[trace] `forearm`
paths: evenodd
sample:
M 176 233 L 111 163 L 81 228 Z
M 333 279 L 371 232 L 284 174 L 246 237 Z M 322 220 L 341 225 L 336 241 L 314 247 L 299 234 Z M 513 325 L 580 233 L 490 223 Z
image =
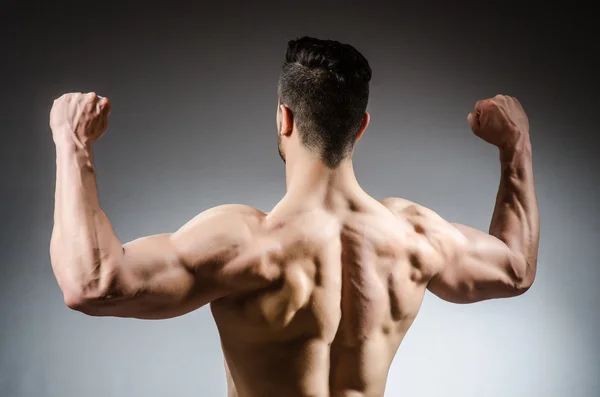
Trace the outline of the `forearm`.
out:
M 91 149 L 85 150 L 71 146 L 57 146 L 57 174 L 55 198 L 54 226 L 50 250 L 52 266 L 58 282 L 67 299 L 78 299 L 88 296 L 97 296 L 108 289 L 112 265 L 117 263 L 122 254 L 122 246 L 115 234 L 107 217 L 100 207 L 98 197 L 96 180 Z
M 517 257 L 521 258 L 513 268 L 516 277 L 524 284 L 530 284 L 535 276 L 539 237 L 539 221 L 538 206 L 535 192 L 532 162 L 531 144 L 527 135 L 512 149 L 500 149 L 501 178 L 494 211 L 490 226 L 489 233 L 504 242 Z

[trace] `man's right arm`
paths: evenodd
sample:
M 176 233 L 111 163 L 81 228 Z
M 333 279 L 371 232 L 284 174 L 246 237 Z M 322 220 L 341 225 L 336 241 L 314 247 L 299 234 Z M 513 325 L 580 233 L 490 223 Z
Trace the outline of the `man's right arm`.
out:
M 441 244 L 449 247 L 450 256 L 428 284 L 428 289 L 443 299 L 458 303 L 466 303 L 495 298 L 508 297 L 519 295 L 527 291 L 534 281 L 536 273 L 539 238 L 539 219 L 531 166 L 531 151 L 529 143 L 524 143 L 522 148 L 512 152 L 501 154 L 502 174 L 494 212 L 488 234 L 464 225 L 456 224 L 450 225 L 459 233 L 450 233 L 442 238 Z
M 442 299 L 457 303 L 469 303 L 490 299 L 516 296 L 526 292 L 535 280 L 539 237 L 539 218 L 533 178 L 532 161 L 527 118 L 519 103 L 513 98 L 499 96 L 489 100 L 477 102 L 476 112 L 469 117 L 474 133 L 500 149 L 501 179 L 494 211 L 488 234 L 465 225 L 449 223 L 432 211 L 414 204 L 404 204 L 399 212 L 415 229 L 412 247 L 427 271 L 428 289 Z
M 476 104 L 476 111 L 468 115 L 471 126 L 476 135 L 499 148 L 501 167 L 501 179 L 494 210 L 488 234 L 460 224 L 452 224 L 459 233 L 456 240 L 450 232 L 445 244 L 450 245 L 453 254 L 429 282 L 429 290 L 446 300 L 457 302 L 471 302 L 487 299 L 519 295 L 528 290 L 535 280 L 539 239 L 539 217 L 533 177 L 531 148 L 528 119 L 518 100 L 510 97 L 498 96 Z

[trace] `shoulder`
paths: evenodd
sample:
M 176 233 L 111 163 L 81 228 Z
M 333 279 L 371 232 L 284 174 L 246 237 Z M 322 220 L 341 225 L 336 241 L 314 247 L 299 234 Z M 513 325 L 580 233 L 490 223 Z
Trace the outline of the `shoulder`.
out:
M 260 218 L 265 216 L 265 213 L 251 206 L 242 204 L 226 204 L 213 207 L 208 209 L 200 213 L 197 217 L 218 216 L 232 216 L 252 218 Z
M 402 198 L 391 197 L 380 200 L 380 203 L 389 210 L 397 217 L 401 217 L 410 220 L 422 219 L 425 220 L 442 220 L 442 218 L 434 211 L 426 207 L 409 200 Z
M 229 292 L 240 291 L 264 286 L 279 276 L 279 270 L 263 267 L 266 248 L 264 227 L 265 213 L 251 206 L 235 204 L 228 204 L 207 209 L 199 214 L 172 235 L 172 240 L 182 261 L 192 272 L 206 283 L 211 282 Z
M 253 229 L 259 226 L 265 218 L 265 213 L 257 209 L 247 205 L 237 204 L 226 204 L 210 208 L 200 213 L 178 230 L 177 234 L 185 234 L 195 229 L 200 228 L 205 230 L 210 229 L 214 231 L 230 229 L 229 232 L 243 231 L 247 229 Z
M 213 260 L 226 261 L 234 257 L 245 247 L 252 244 L 259 234 L 265 216 L 263 212 L 248 205 L 228 204 L 207 209 L 196 216 L 184 225 L 172 235 L 172 240 L 177 246 L 181 253 L 185 253 L 188 258 L 193 257 L 197 259 L 190 262 L 202 262 L 202 260 Z
M 446 220 L 432 209 L 402 198 L 392 198 L 382 199 L 380 202 L 393 213 L 396 217 L 406 221 L 420 230 L 419 234 L 423 234 L 426 237 L 435 237 L 437 240 L 447 238 L 452 240 L 463 237 L 459 230 L 451 223 Z
M 442 264 L 451 260 L 457 253 L 457 249 L 461 246 L 464 241 L 464 235 L 451 223 L 447 221 L 441 216 L 433 210 L 426 207 L 405 199 L 392 197 L 380 201 L 387 208 L 399 219 L 408 224 L 410 228 L 410 232 L 407 236 L 409 244 L 408 245 L 414 249 L 420 261 L 429 265 L 431 271 L 437 271 Z

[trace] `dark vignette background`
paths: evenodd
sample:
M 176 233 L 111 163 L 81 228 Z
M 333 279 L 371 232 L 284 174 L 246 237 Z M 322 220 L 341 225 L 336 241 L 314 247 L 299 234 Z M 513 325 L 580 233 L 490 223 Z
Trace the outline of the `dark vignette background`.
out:
M 535 174 L 542 222 L 538 280 L 525 296 L 465 306 L 448 304 L 427 293 L 421 314 L 407 336 L 391 369 L 386 396 L 505 396 L 588 397 L 600 395 L 600 301 L 598 160 L 596 143 L 598 104 L 593 15 L 570 1 L 567 9 L 486 8 L 481 3 L 468 6 L 374 2 L 225 2 L 158 5 L 148 2 L 4 2 L 0 11 L 1 74 L 0 79 L 0 396 L 223 396 L 226 389 L 218 337 L 207 307 L 182 318 L 156 322 L 90 317 L 66 309 L 51 271 L 47 250 L 52 224 L 55 155 L 47 120 L 52 100 L 68 91 L 94 91 L 113 100 L 108 133 L 95 146 L 101 202 L 122 241 L 177 228 L 205 208 L 224 203 L 246 203 L 268 211 L 284 192 L 284 169 L 276 151 L 275 119 L 277 78 L 287 40 L 304 35 L 335 39 L 355 45 L 369 60 L 374 72 L 370 105 L 372 124 L 356 148 L 355 161 L 359 182 L 376 197 L 401 196 L 429 206 L 448 219 L 487 230 L 499 178 L 497 151 L 471 135 L 465 118 L 476 100 L 502 93 L 518 97 L 530 115 Z

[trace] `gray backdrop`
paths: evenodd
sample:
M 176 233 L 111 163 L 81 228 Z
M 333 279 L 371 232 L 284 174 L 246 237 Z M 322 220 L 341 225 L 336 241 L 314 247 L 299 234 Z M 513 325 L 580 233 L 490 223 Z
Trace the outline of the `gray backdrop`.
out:
M 600 395 L 599 278 L 598 158 L 594 144 L 597 131 L 597 61 L 593 61 L 592 23 L 585 12 L 553 14 L 550 10 L 484 9 L 482 3 L 465 8 L 370 2 L 313 2 L 273 3 L 225 2 L 209 6 L 170 5 L 168 9 L 131 2 L 47 2 L 44 6 L 10 0 L 1 11 L 0 186 L 0 397 L 149 396 L 223 396 L 226 388 L 218 336 L 207 307 L 175 320 L 155 321 L 87 317 L 66 308 L 50 268 L 48 248 L 52 225 L 55 155 L 47 119 L 53 99 L 68 91 L 94 91 L 113 100 L 108 133 L 95 146 L 101 203 L 123 242 L 145 235 L 174 230 L 204 209 L 224 203 L 246 203 L 268 211 L 284 193 L 284 168 L 276 150 L 276 83 L 287 40 L 304 35 L 335 39 L 353 44 L 368 58 L 374 71 L 370 104 L 372 123 L 355 150 L 355 167 L 359 181 L 374 197 L 402 196 L 432 208 L 448 219 L 487 230 L 499 180 L 498 152 L 471 134 L 465 117 L 477 100 L 501 93 L 519 97 L 530 115 L 535 175 L 541 215 L 541 240 L 537 281 L 525 296 L 461 306 L 443 302 L 429 293 L 391 368 L 386 396 L 497 396 L 592 397 Z

